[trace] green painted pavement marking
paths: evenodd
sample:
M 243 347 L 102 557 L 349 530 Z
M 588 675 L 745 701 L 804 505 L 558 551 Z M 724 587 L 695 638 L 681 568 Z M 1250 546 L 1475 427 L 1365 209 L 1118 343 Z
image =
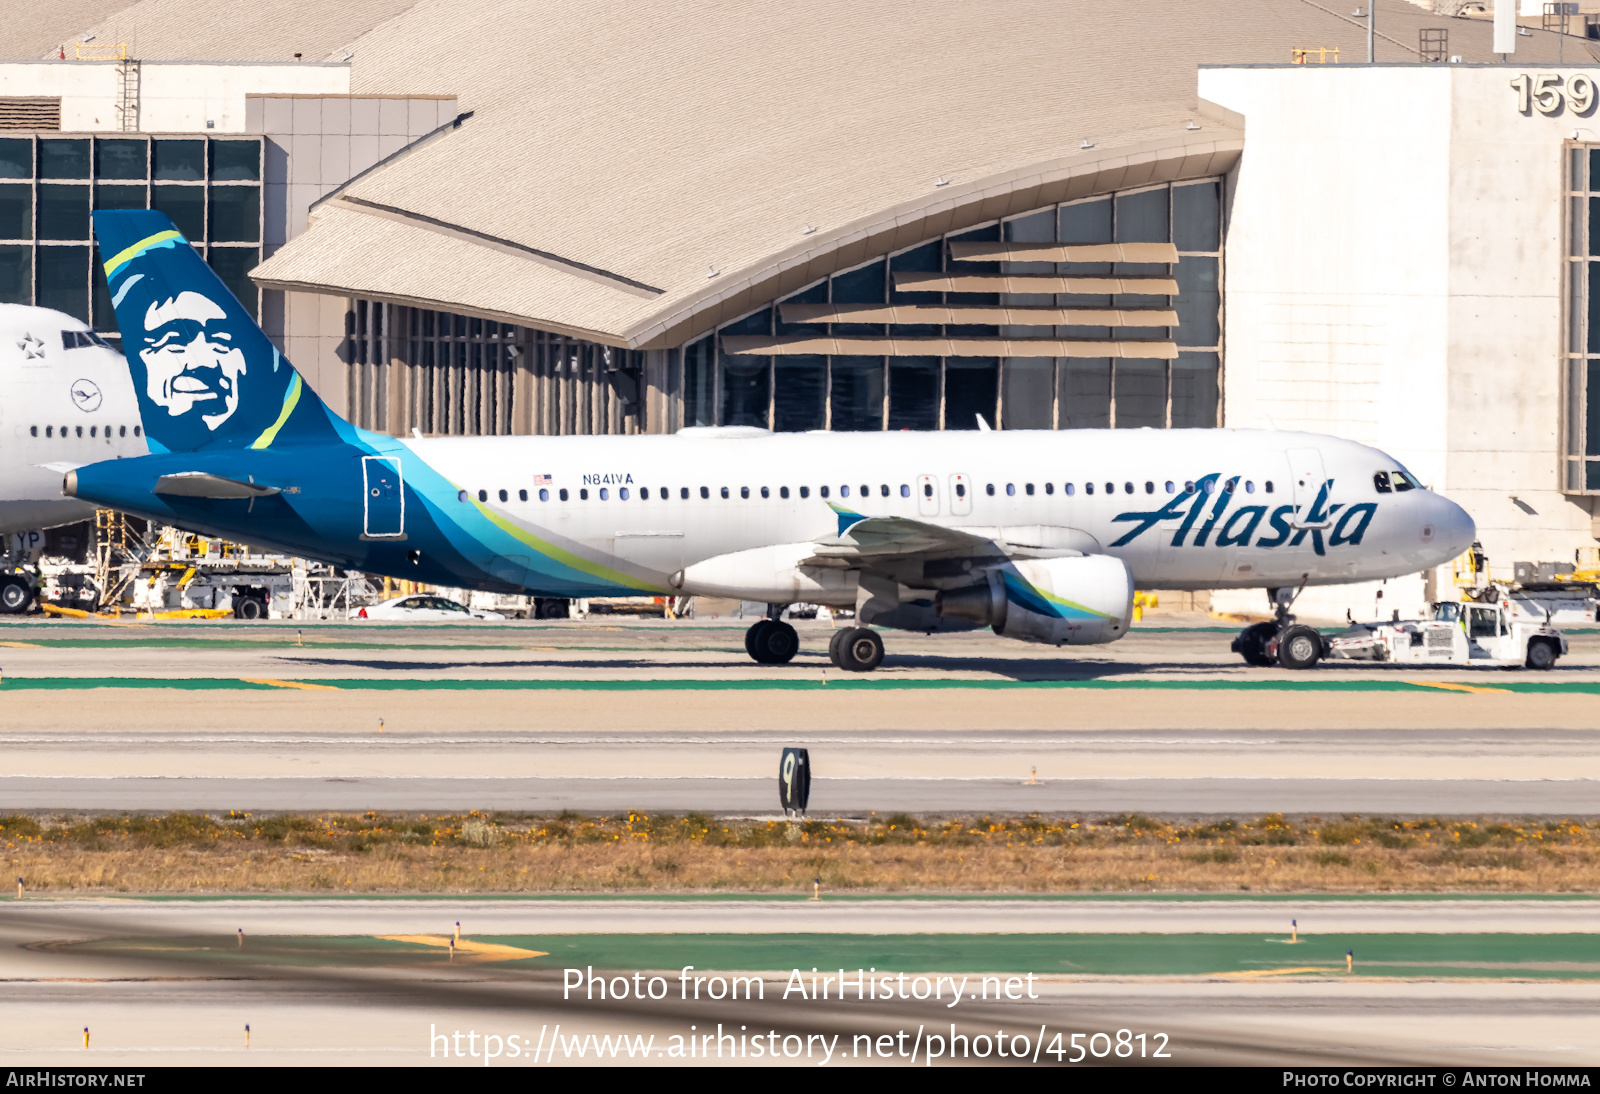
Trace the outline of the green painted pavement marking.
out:
M 1600 934 L 1375 934 L 1353 933 L 1303 936 L 1296 945 L 1273 933 L 1183 934 L 932 934 L 898 935 L 792 933 L 757 935 L 731 934 L 466 935 L 472 941 L 548 952 L 546 956 L 495 963 L 502 967 L 638 970 L 695 968 L 702 976 L 709 970 L 803 970 L 809 991 L 810 970 L 876 969 L 880 975 L 906 973 L 1186 976 L 1228 974 L 1252 979 L 1288 975 L 1346 976 L 1346 950 L 1354 950 L 1354 972 L 1361 976 L 1449 978 L 1600 979 Z M 234 937 L 222 935 L 92 942 L 72 948 L 132 957 L 301 966 L 445 964 L 449 956 L 436 948 L 389 939 L 354 936 L 253 936 L 241 948 Z
M 730 679 L 620 679 L 609 680 L 352 678 L 279 678 L 286 685 L 308 684 L 327 689 L 367 691 L 518 691 L 522 690 L 633 691 L 770 691 L 1010 689 L 1052 689 L 1303 692 L 1418 692 L 1463 695 L 1472 694 L 1427 683 L 1377 679 L 1225 679 L 1185 680 L 1095 679 L 1068 680 L 837 678 L 831 680 L 780 678 Z M 107 688 L 199 690 L 279 690 L 283 688 L 237 678 L 83 677 L 21 677 L 8 675 L 0 679 L 0 690 L 77 690 Z M 1540 682 L 1505 682 L 1497 679 L 1465 686 L 1526 693 L 1600 694 L 1600 681 Z

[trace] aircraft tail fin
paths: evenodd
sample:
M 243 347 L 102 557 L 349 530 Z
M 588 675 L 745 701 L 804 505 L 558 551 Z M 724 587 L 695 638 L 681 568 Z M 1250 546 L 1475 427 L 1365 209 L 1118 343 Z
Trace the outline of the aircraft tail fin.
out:
M 149 210 L 118 210 L 93 213 L 96 239 L 139 402 L 144 429 L 153 451 L 193 451 L 205 448 L 265 448 L 275 444 L 335 439 L 341 424 L 278 351 L 244 307 L 163 213 Z

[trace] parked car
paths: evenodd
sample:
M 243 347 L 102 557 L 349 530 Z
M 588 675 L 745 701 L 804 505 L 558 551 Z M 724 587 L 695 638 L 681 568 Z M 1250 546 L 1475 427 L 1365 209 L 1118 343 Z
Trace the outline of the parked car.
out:
M 432 595 L 412 595 L 389 599 L 374 606 L 361 608 L 356 618 L 383 620 L 410 621 L 452 621 L 461 622 L 472 619 L 491 621 L 506 618 L 499 613 L 483 610 L 472 611 L 455 601 Z

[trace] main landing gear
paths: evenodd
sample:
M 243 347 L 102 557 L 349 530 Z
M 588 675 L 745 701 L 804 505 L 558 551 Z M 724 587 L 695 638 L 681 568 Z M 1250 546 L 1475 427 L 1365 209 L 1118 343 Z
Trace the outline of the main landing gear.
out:
M 837 630 L 830 641 L 829 656 L 834 665 L 844 671 L 866 672 L 876 669 L 882 662 L 885 652 L 883 640 L 877 632 L 865 627 L 856 627 Z
M 829 645 L 829 656 L 834 666 L 844 671 L 867 672 L 876 669 L 882 662 L 885 652 L 883 640 L 876 631 L 865 627 L 851 627 L 835 631 Z M 745 634 L 745 649 L 754 661 L 764 664 L 782 664 L 792 660 L 800 648 L 798 634 L 791 625 L 775 618 L 764 618 L 751 626 Z
M 745 638 L 745 648 L 750 657 L 758 663 L 769 664 L 788 663 L 799 650 L 799 636 L 791 625 L 776 619 L 761 619 L 748 629 Z
M 1232 651 L 1241 655 L 1248 665 L 1264 667 L 1276 664 L 1285 668 L 1301 670 L 1314 667 L 1324 656 L 1323 636 L 1313 628 L 1296 622 L 1290 611 L 1299 591 L 1283 588 L 1268 590 L 1268 596 L 1275 609 L 1275 621 L 1253 624 L 1242 631 L 1232 644 Z

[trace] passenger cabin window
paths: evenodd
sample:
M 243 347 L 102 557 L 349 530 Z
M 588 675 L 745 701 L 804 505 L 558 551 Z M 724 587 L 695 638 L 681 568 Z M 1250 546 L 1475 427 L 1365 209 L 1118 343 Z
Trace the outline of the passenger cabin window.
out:
M 468 501 L 468 494 L 466 490 L 463 489 L 458 491 L 458 502 L 464 503 Z
M 710 496 L 709 488 L 704 486 L 700 487 L 700 495 L 702 499 L 708 499 Z
M 624 487 L 619 489 L 619 496 L 620 500 L 629 500 L 630 492 L 628 488 Z M 601 494 L 605 494 L 603 490 Z
M 728 487 L 725 486 L 720 489 L 720 496 L 724 499 L 728 499 L 730 496 L 730 491 Z
M 798 489 L 800 498 L 804 499 L 809 497 L 809 486 L 800 486 Z
M 498 492 L 498 499 L 503 503 L 509 500 L 508 492 L 504 489 L 500 489 Z
M 581 488 L 579 492 L 579 500 L 588 500 L 589 494 L 588 490 L 585 488 Z
M 540 488 L 538 496 L 540 502 L 547 502 L 549 499 L 549 490 L 546 488 Z
M 1024 485 L 1025 494 L 1032 497 L 1035 493 L 1035 487 L 1033 483 L 1028 483 Z
M 1264 482 L 1264 489 L 1267 494 L 1272 494 L 1274 491 L 1274 487 L 1271 479 Z
M 819 496 L 825 499 L 829 497 L 829 486 L 824 485 L 819 488 Z
M 139 425 L 135 425 L 133 428 L 133 433 L 135 437 L 141 436 L 142 432 L 142 427 Z
M 1071 482 L 1064 484 L 1063 491 L 1068 496 L 1073 496 L 1075 493 L 1075 485 Z
M 1095 488 L 1092 482 L 1085 483 L 1085 491 L 1087 495 L 1093 495 L 1095 492 Z
M 30 436 L 34 437 L 38 437 L 38 428 L 36 425 L 30 427 Z
M 750 496 L 750 491 L 748 487 L 740 487 L 740 497 L 747 500 Z
M 1015 485 L 1016 484 L 1008 483 L 1005 488 L 1006 496 L 1014 496 L 1016 492 Z
M 990 496 L 995 496 L 995 487 L 992 483 L 986 485 L 986 494 Z M 925 492 L 931 496 L 931 489 L 926 487 L 925 488 Z
M 841 498 L 846 498 L 850 496 L 850 488 L 847 484 L 840 487 L 840 494 Z
M 786 486 L 779 487 L 779 495 L 781 499 L 788 499 L 790 496 L 790 489 Z
M 1047 495 L 1053 495 L 1054 491 L 1054 484 L 1048 482 L 1044 484 L 1044 490 Z
M 891 497 L 891 490 L 889 484 L 882 484 L 880 494 L 883 497 Z
M 965 484 L 958 482 L 955 487 L 955 492 L 957 497 L 962 498 L 966 497 L 966 491 Z M 901 490 L 902 497 L 909 497 L 909 487 L 902 485 Z
M 487 491 L 480 489 L 478 492 L 478 498 L 480 502 L 487 502 Z
M 1245 490 L 1247 494 L 1251 494 L 1255 493 L 1255 485 L 1253 481 L 1247 480 L 1245 483 Z
M 763 485 L 760 489 L 760 494 L 763 499 L 770 498 L 769 488 Z
M 1175 484 L 1172 480 L 1165 481 L 1165 492 L 1170 495 L 1175 493 Z
M 558 497 L 560 501 L 565 502 L 569 500 L 569 491 L 565 488 L 560 488 L 559 490 Z
M 599 499 L 603 501 L 609 500 L 609 488 L 601 488 L 599 491 Z
M 1144 485 L 1146 494 L 1153 494 L 1155 491 L 1155 486 L 1153 481 L 1147 481 Z

